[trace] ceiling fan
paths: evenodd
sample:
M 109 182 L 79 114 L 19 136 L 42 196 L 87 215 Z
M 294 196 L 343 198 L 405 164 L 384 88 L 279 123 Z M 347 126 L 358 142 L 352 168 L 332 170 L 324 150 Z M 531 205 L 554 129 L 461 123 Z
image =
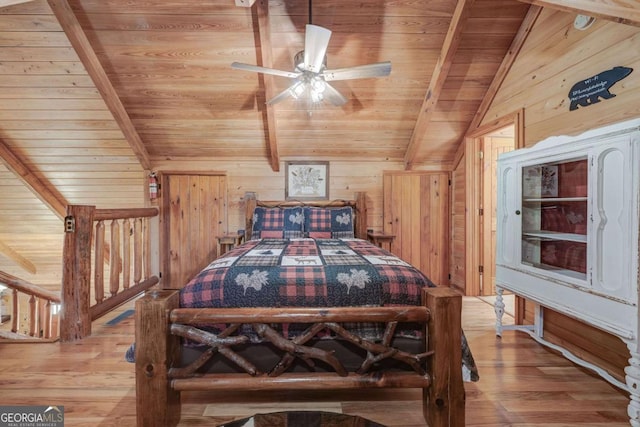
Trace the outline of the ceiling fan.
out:
M 252 71 L 289 78 L 294 80 L 288 88 L 267 101 L 267 104 L 271 105 L 290 97 L 297 99 L 306 97 L 313 102 L 319 102 L 325 99 L 335 106 L 342 106 L 348 101 L 342 94 L 327 82 L 335 80 L 341 80 L 382 77 L 390 75 L 391 65 L 390 61 L 381 62 L 344 68 L 332 69 L 326 69 L 326 53 L 332 32 L 325 28 L 311 24 L 306 24 L 304 50 L 297 53 L 294 58 L 294 71 L 287 71 L 236 62 L 230 64 L 233 69 Z

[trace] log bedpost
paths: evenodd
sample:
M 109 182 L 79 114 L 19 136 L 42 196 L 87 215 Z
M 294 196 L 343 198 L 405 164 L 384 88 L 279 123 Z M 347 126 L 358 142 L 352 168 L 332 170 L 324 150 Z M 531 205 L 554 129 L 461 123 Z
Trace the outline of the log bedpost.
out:
M 251 240 L 252 231 L 253 225 L 253 214 L 255 209 L 257 205 L 256 193 L 252 192 L 246 192 L 244 197 L 245 205 L 245 242 Z
M 356 229 L 354 230 L 355 234 L 355 237 L 367 240 L 367 217 L 366 192 L 356 192 L 355 195 L 357 212 L 356 210 Z
M 136 410 L 138 427 L 176 426 L 180 420 L 181 410 L 180 393 L 173 389 L 168 374 L 170 367 L 177 362 L 180 356 L 180 342 L 178 337 L 171 334 L 170 329 L 169 315 L 171 310 L 179 306 L 179 295 L 177 291 L 170 290 L 149 291 L 141 298 L 136 301 L 135 314 L 135 336 L 136 348 L 135 352 L 136 366 Z
M 425 419 L 430 427 L 440 426 L 461 427 L 465 426 L 465 394 L 462 376 L 461 355 L 462 332 L 461 325 L 461 317 L 462 299 L 460 295 L 448 287 L 424 288 L 423 295 L 423 301 L 430 311 L 430 320 L 428 324 L 428 331 L 427 350 L 435 352 L 428 360 L 428 371 L 432 376 L 432 385 L 423 391 L 423 408 Z
M 60 340 L 66 342 L 81 339 L 91 334 L 90 295 L 91 271 L 91 248 L 93 221 L 95 206 L 69 205 L 67 209 L 67 216 L 65 220 L 65 231 L 63 251 L 62 292 L 61 298 L 62 306 L 60 321 Z

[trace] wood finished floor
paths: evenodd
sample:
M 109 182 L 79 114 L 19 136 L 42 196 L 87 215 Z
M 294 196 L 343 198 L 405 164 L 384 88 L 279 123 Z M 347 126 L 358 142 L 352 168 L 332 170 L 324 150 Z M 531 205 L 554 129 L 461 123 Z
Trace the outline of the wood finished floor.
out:
M 495 338 L 493 309 L 489 304 L 476 298 L 465 297 L 463 305 L 463 326 L 482 376 L 478 383 L 466 383 L 467 403 L 467 426 L 628 426 L 626 411 L 628 400 L 626 395 L 603 380 L 539 345 L 523 333 L 507 331 L 502 339 Z M 114 326 L 105 324 L 131 304 L 93 324 L 94 335 L 82 342 L 62 344 L 0 344 L 0 405 L 64 405 L 66 426 L 114 426 L 123 427 L 135 425 L 135 382 L 133 365 L 125 362 L 123 356 L 133 337 L 133 317 L 128 318 Z M 372 390 L 353 392 L 209 393 L 197 392 L 183 393 L 181 426 L 214 426 L 220 423 L 252 414 L 250 407 L 238 403 L 246 402 L 280 405 L 284 402 L 308 402 L 341 405 L 343 413 L 357 414 L 388 426 L 407 427 L 423 426 L 419 390 Z M 209 405 L 209 410 L 220 404 L 225 405 L 225 410 L 237 411 L 236 416 L 224 417 L 202 416 Z

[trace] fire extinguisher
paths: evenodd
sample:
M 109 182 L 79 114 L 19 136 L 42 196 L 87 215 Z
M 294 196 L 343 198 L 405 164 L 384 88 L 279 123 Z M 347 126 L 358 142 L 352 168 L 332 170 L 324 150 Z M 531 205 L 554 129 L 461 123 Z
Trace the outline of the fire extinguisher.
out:
M 158 181 L 157 176 L 155 172 L 151 172 L 149 176 L 149 195 L 150 201 L 154 201 L 157 199 L 158 195 Z

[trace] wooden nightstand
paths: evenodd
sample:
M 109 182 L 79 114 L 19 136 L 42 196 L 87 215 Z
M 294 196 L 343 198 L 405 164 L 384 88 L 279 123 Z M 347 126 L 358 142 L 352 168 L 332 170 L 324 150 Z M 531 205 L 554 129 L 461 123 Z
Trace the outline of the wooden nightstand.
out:
M 391 251 L 391 244 L 396 235 L 381 232 L 373 231 L 369 231 L 367 234 L 368 239 L 374 244 L 386 250 Z
M 238 234 L 226 234 L 217 236 L 218 242 L 218 256 L 221 256 L 241 243 L 243 236 Z

